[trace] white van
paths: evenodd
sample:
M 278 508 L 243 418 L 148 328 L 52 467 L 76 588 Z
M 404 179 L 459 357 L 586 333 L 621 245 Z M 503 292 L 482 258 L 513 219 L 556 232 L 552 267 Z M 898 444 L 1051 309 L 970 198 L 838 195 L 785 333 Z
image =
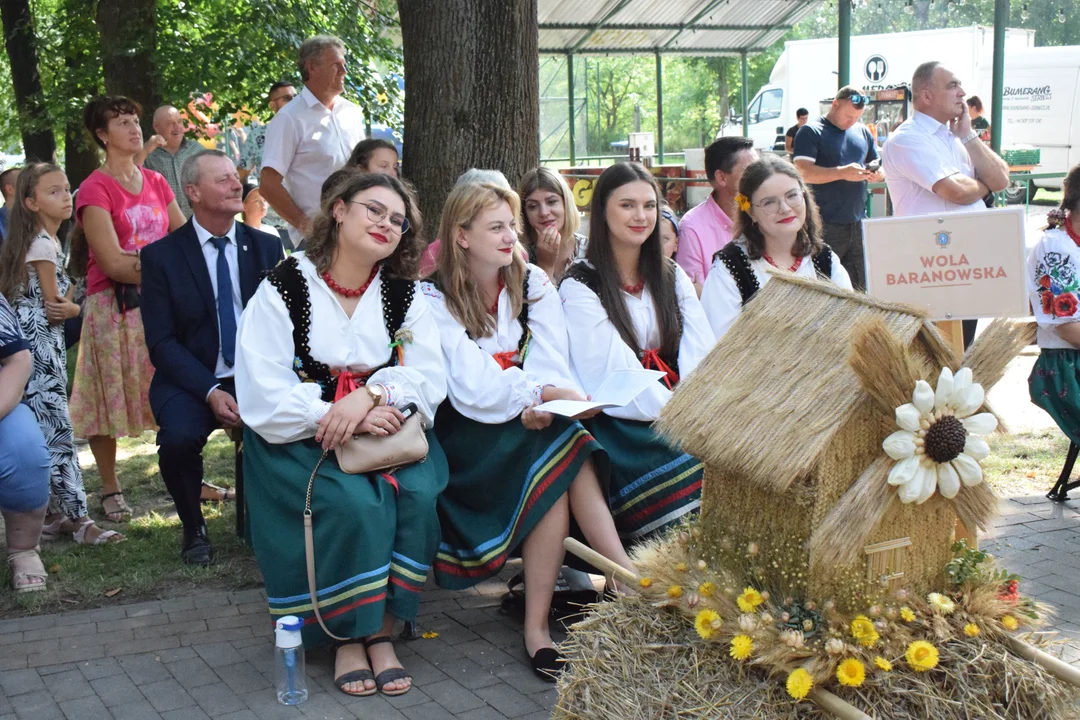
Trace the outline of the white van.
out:
M 929 60 L 938 60 L 950 68 L 972 93 L 971 85 L 992 67 L 993 27 L 974 26 L 970 27 L 888 34 L 855 36 L 851 38 L 850 83 L 865 89 L 888 87 L 909 82 L 917 65 Z M 748 106 L 749 135 L 759 149 L 772 149 L 778 135 L 782 138 L 787 128 L 795 124 L 797 108 L 807 108 L 813 117 L 818 115 L 820 102 L 835 95 L 837 89 L 838 43 L 836 38 L 819 39 L 787 42 L 771 73 L 769 83 L 760 89 Z M 1005 39 L 1007 64 L 1012 56 L 1034 45 L 1034 30 L 1008 28 Z M 742 120 L 733 112 L 718 135 L 742 135 Z

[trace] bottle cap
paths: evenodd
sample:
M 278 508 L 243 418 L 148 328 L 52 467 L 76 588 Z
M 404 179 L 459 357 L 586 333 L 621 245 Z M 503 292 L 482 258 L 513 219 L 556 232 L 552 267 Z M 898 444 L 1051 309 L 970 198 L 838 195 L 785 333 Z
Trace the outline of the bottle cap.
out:
M 303 626 L 303 622 L 295 616 L 286 616 L 277 620 L 275 627 L 275 636 L 276 646 L 280 648 L 294 648 L 302 645 L 301 631 Z

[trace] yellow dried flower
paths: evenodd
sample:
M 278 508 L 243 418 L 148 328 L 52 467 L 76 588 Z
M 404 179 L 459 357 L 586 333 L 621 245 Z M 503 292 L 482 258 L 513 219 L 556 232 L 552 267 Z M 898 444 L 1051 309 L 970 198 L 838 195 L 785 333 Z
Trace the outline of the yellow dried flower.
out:
M 652 579 L 648 577 L 642 577 L 639 582 L 640 586 L 643 588 L 648 588 L 652 586 Z
M 909 623 L 914 621 L 916 618 L 914 611 L 910 608 L 905 606 L 901 608 L 900 613 L 902 620 Z
M 751 207 L 751 203 L 749 199 L 742 193 L 738 193 L 735 199 L 738 206 L 741 211 L 745 212 L 749 212 Z
M 1010 615 L 1007 615 L 1002 617 L 1000 622 L 1004 628 L 1010 631 L 1014 631 L 1018 629 L 1019 625 L 1018 620 L 1014 617 Z
M 874 659 L 875 666 L 879 669 L 885 672 L 891 671 L 892 667 L 892 663 L 888 660 L 880 656 L 876 656 Z
M 865 668 L 862 662 L 853 658 L 848 658 L 840 663 L 837 669 L 836 674 L 837 679 L 842 685 L 850 687 L 858 687 L 862 685 L 865 679 Z
M 697 614 L 695 618 L 695 629 L 701 638 L 707 640 L 722 626 L 722 620 L 719 614 L 710 609 L 704 609 Z
M 680 562 L 675 565 L 675 570 L 678 572 L 686 572 L 688 568 L 687 564 L 684 562 Z
M 670 585 L 667 590 L 666 593 L 669 598 L 676 599 L 682 597 L 683 593 L 683 588 L 678 585 Z
M 946 596 L 939 593 L 930 593 L 927 597 L 928 603 L 933 607 L 938 610 L 944 615 L 951 615 L 955 610 L 955 605 L 954 601 Z
M 980 629 L 977 625 L 973 623 L 965 624 L 964 631 L 965 635 L 972 638 L 976 637 L 981 633 Z
M 872 621 L 864 615 L 859 615 L 851 621 L 850 628 L 851 634 L 862 646 L 870 648 L 876 644 L 880 637 Z
M 763 603 L 764 599 L 760 593 L 752 587 L 746 587 L 737 599 L 738 606 L 742 612 L 747 613 L 755 612 L 757 607 Z
M 706 597 L 711 597 L 715 592 L 715 587 L 714 583 L 706 581 L 706 582 L 700 584 L 698 588 L 698 592 L 701 596 Z
M 803 668 L 798 668 L 790 673 L 786 682 L 786 688 L 789 695 L 796 700 L 804 699 L 810 692 L 814 685 L 812 676 Z
M 937 666 L 939 658 L 938 649 L 928 642 L 924 641 L 914 641 L 909 645 L 905 656 L 908 663 L 916 672 L 925 672 Z
M 439 633 L 432 631 L 422 632 L 421 638 L 426 639 L 433 639 L 439 637 Z
M 736 636 L 732 639 L 729 652 L 730 656 L 735 659 L 741 661 L 750 657 L 754 650 L 754 644 L 752 639 L 746 635 L 741 634 Z

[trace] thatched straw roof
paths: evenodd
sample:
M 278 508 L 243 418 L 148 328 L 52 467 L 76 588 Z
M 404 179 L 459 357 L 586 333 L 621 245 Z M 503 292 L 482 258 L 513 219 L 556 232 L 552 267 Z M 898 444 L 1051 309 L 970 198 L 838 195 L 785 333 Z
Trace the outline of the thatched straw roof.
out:
M 777 273 L 744 309 L 740 317 L 698 368 L 681 383 L 658 422 L 660 431 L 687 451 L 722 471 L 775 491 L 785 491 L 796 479 L 805 478 L 857 403 L 868 399 L 848 361 L 852 330 L 863 321 L 877 317 L 906 348 L 918 338 L 935 365 L 955 367 L 957 360 L 922 312 L 909 306 L 879 302 L 866 296 L 838 289 L 830 283 L 802 279 Z

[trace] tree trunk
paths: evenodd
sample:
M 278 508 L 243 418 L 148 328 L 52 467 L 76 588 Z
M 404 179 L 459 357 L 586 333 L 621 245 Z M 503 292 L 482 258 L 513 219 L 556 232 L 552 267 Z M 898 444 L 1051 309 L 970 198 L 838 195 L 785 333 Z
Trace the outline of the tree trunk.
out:
M 156 19 L 155 0 L 99 0 L 96 17 L 100 35 L 104 81 L 107 94 L 125 96 L 138 102 L 143 107 L 142 124 L 144 135 L 148 137 L 151 131 L 152 115 L 161 102 L 155 59 L 156 35 Z
M 65 0 L 63 10 L 68 16 L 62 26 L 63 50 L 66 72 L 59 90 L 71 101 L 65 121 L 65 153 L 64 166 L 71 187 L 76 188 L 99 166 L 100 160 L 97 146 L 93 143 L 82 121 L 82 110 L 88 100 L 100 92 L 101 75 L 100 60 L 100 41 L 93 25 L 94 9 L 94 0 Z
M 443 203 L 457 176 L 470 167 L 501 170 L 514 186 L 524 173 L 539 162 L 539 74 L 537 0 L 398 0 L 406 75 L 404 166 L 405 175 L 416 185 L 427 227 L 436 228 Z
M 5 44 L 10 63 L 15 98 L 25 155 L 27 159 L 54 162 L 56 149 L 55 138 L 49 121 L 40 79 L 37 50 L 37 44 L 31 9 L 28 0 L 0 0 L 0 15 L 2 19 Z

